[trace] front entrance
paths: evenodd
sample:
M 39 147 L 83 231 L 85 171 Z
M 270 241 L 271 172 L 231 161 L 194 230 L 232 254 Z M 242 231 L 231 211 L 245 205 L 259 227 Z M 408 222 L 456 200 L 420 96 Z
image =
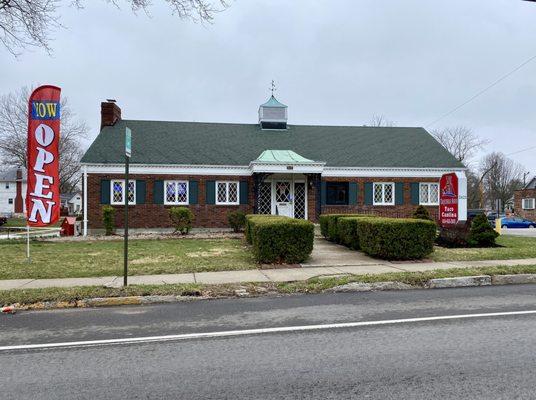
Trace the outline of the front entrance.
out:
M 307 191 L 305 178 L 298 179 L 290 178 L 275 178 L 268 179 L 261 183 L 258 192 L 258 214 L 267 214 L 287 216 L 292 218 L 307 219 Z

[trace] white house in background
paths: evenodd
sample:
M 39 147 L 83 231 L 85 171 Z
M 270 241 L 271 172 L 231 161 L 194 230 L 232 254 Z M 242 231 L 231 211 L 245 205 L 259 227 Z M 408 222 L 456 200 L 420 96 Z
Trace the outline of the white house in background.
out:
M 0 215 L 22 214 L 26 211 L 25 201 L 27 184 L 26 177 L 26 170 L 19 168 L 12 168 L 0 174 Z
M 75 192 L 73 193 L 61 194 L 60 199 L 61 197 L 61 208 L 68 208 L 68 215 L 76 215 L 81 213 L 82 207 L 82 192 Z

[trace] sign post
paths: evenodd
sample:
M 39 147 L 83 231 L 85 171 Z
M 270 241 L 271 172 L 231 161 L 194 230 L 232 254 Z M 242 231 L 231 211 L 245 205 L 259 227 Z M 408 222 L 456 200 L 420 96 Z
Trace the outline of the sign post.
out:
M 444 227 L 455 225 L 459 222 L 467 220 L 467 181 L 464 173 L 454 172 L 452 173 L 444 174 L 440 180 L 440 200 L 439 211 L 440 225 Z
M 131 131 L 127 126 L 125 133 L 125 182 L 123 190 L 124 196 L 124 203 L 125 207 L 124 214 L 124 269 L 123 286 L 127 287 L 128 283 L 128 227 L 128 218 L 129 186 L 129 160 L 131 156 Z

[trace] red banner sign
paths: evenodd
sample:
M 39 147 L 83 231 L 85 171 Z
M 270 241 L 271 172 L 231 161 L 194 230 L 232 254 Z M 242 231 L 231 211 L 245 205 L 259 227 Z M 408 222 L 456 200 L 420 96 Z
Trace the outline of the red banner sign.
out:
M 442 176 L 440 180 L 440 223 L 442 226 L 455 224 L 459 221 L 458 208 L 459 193 L 458 188 L 458 176 L 454 173 L 449 173 Z
M 45 85 L 34 90 L 29 100 L 27 154 L 27 192 L 26 196 L 27 220 L 30 226 L 42 227 L 56 222 L 60 215 L 59 163 L 60 115 L 60 95 L 61 89 L 55 86 Z

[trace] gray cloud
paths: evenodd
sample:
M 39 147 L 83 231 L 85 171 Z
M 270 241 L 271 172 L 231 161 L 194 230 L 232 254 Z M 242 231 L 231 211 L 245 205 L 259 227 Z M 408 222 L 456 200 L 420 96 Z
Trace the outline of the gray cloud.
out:
M 17 60 L 3 50 L 0 60 L 0 85 L 2 93 L 37 82 L 59 84 L 80 115 L 91 124 L 93 137 L 97 134 L 99 119 L 99 102 L 106 98 L 116 98 L 126 118 L 236 122 L 256 122 L 258 104 L 266 100 L 271 79 L 277 82 L 277 97 L 289 106 L 290 123 L 357 125 L 366 124 L 374 114 L 382 114 L 403 126 L 423 126 L 455 107 L 499 77 L 536 53 L 536 4 L 520 1 L 458 0 L 446 2 L 435 0 L 380 1 L 376 0 L 320 1 L 267 1 L 235 0 L 228 10 L 217 16 L 214 25 L 199 25 L 171 16 L 163 2 L 156 1 L 149 17 L 142 13 L 134 16 L 126 6 L 118 10 L 102 1 L 88 1 L 85 9 L 80 11 L 66 6 L 61 11 L 68 29 L 55 32 L 54 53 L 52 57 L 39 50 L 28 52 Z M 464 124 L 491 141 L 486 151 L 498 150 L 508 153 L 533 145 L 536 129 L 536 65 L 534 61 L 461 110 L 439 122 L 435 127 Z M 515 155 L 516 159 L 536 173 L 535 150 Z

